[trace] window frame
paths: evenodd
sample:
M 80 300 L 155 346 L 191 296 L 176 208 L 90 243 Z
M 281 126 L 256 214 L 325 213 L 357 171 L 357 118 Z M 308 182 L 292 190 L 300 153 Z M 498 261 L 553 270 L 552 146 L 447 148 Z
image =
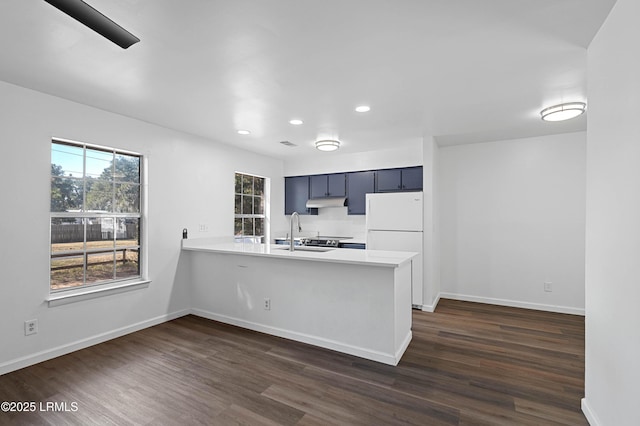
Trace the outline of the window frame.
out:
M 263 176 L 249 173 L 236 171 L 234 174 L 234 220 L 233 227 L 234 240 L 237 242 L 247 242 L 260 243 L 264 242 L 269 238 L 268 223 L 268 217 L 269 195 L 268 193 L 269 179 Z M 238 196 L 240 196 L 240 208 L 242 212 L 243 200 L 243 196 L 250 196 L 254 198 L 253 206 L 255 206 L 255 198 L 260 198 L 262 207 L 262 213 L 236 213 L 238 206 Z M 244 193 L 242 188 L 240 194 L 236 190 L 236 183 L 238 175 L 242 176 L 242 181 L 244 181 L 244 177 L 249 177 L 253 178 L 252 193 Z M 248 235 L 244 234 L 244 219 L 252 219 L 253 227 L 253 235 Z M 262 179 L 262 195 L 255 195 L 255 179 Z M 255 233 L 255 219 L 262 219 L 262 235 L 256 235 Z M 243 234 L 236 234 L 236 220 L 243 219 L 242 230 Z
M 53 137 L 50 142 L 50 149 L 52 153 L 55 145 L 64 145 L 82 149 L 82 177 L 69 176 L 65 178 L 81 181 L 82 201 L 79 211 L 53 211 L 53 197 L 54 180 L 57 176 L 50 172 L 50 187 L 49 191 L 50 203 L 49 232 L 49 278 L 50 306 L 51 300 L 77 296 L 81 294 L 91 293 L 118 288 L 124 288 L 130 285 L 138 286 L 150 282 L 145 279 L 147 251 L 145 227 L 146 189 L 145 157 L 139 153 L 128 150 Z M 54 252 L 52 232 L 55 219 L 71 219 L 82 220 L 82 249 L 67 250 L 69 256 L 82 256 L 82 284 L 53 288 L 52 276 Z M 87 180 L 91 177 L 87 169 L 87 150 L 101 151 L 112 155 L 113 174 L 108 181 L 96 179 L 111 185 L 111 209 L 107 211 L 87 210 Z M 92 254 L 105 253 L 110 256 L 109 249 L 87 246 L 87 223 L 88 219 L 112 220 L 112 238 L 98 241 L 113 241 L 112 249 L 113 261 L 112 278 L 87 281 L 88 271 L 88 259 Z M 116 173 L 118 155 L 138 158 L 138 174 L 137 183 L 126 180 L 118 180 Z M 137 195 L 133 211 L 119 213 L 116 201 L 119 185 L 137 185 Z M 118 258 L 118 253 L 122 250 L 122 256 L 126 256 L 127 249 L 137 251 L 137 273 L 118 277 L 118 262 L 123 260 Z M 125 224 L 127 219 L 137 222 L 137 244 L 118 244 L 117 224 Z M 51 165 L 55 164 L 51 155 Z

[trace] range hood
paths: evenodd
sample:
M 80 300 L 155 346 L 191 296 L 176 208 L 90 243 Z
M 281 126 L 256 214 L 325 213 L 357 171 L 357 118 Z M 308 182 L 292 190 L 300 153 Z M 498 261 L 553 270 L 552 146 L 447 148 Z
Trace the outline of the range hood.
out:
M 309 199 L 306 203 L 306 208 L 318 208 L 339 207 L 345 207 L 347 198 L 345 197 L 325 197 L 323 198 L 315 198 Z

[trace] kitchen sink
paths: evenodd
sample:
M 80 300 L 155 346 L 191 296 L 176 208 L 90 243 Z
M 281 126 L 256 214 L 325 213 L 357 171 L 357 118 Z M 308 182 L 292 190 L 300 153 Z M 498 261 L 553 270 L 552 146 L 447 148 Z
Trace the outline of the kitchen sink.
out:
M 303 246 L 295 246 L 295 247 L 294 251 L 298 251 L 317 252 L 326 252 L 334 250 L 334 248 L 321 247 Z M 289 250 L 289 246 L 288 246 L 280 248 L 280 247 L 276 248 L 279 250 Z

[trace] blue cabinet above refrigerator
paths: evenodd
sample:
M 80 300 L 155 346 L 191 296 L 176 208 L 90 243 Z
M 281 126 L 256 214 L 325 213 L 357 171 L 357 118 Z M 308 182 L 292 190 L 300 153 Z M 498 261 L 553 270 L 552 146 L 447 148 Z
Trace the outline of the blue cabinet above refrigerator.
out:
M 285 214 L 289 215 L 296 211 L 301 214 L 318 215 L 318 208 L 306 208 L 306 200 L 338 197 L 346 197 L 347 213 L 351 215 L 365 215 L 365 196 L 369 193 L 377 193 L 415 191 L 422 191 L 423 166 L 413 166 L 400 168 L 372 170 L 289 177 L 285 177 Z

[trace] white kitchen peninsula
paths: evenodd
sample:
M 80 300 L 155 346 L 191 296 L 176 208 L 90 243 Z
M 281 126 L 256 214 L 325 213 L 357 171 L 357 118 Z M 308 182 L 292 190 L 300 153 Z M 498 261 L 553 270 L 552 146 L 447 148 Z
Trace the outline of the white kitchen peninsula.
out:
M 187 258 L 191 275 L 193 313 L 206 318 L 326 348 L 396 366 L 411 340 L 411 260 L 417 253 L 367 250 L 337 249 L 323 252 L 298 250 L 291 252 L 281 245 L 234 243 L 222 243 L 207 239 L 183 240 L 183 250 L 188 251 Z

